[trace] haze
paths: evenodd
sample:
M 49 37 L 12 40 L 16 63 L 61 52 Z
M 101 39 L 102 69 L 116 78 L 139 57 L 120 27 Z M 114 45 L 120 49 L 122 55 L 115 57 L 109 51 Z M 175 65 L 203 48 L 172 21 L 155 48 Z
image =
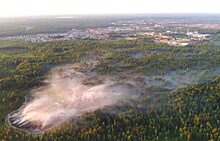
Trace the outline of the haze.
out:
M 124 0 L 83 0 L 26 0 L 5 0 L 0 2 L 0 17 L 14 17 L 29 16 L 64 15 L 71 15 L 94 14 L 128 14 L 135 13 L 133 14 L 144 13 L 220 13 L 219 5 L 220 1 L 218 0 L 159 0 L 128 0 L 130 1 Z

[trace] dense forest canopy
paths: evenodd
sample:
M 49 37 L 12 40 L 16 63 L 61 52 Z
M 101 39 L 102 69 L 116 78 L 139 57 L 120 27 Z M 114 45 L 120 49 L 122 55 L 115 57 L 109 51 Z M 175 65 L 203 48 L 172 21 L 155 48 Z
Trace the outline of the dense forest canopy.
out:
M 4 141 L 29 140 L 50 140 L 57 141 L 74 140 L 72 141 L 93 140 L 107 141 L 114 140 L 122 141 L 133 140 L 214 140 L 220 140 L 220 77 L 219 73 L 220 61 L 220 47 L 210 43 L 204 43 L 182 47 L 177 47 L 153 42 L 147 38 L 143 38 L 131 41 L 125 40 L 86 40 L 64 41 L 57 41 L 41 43 L 33 43 L 22 41 L 0 41 L 0 140 Z M 142 83 L 143 79 L 146 79 L 145 83 L 151 82 L 152 76 L 156 76 L 155 83 L 161 83 L 167 79 L 171 79 L 170 83 L 175 80 L 173 77 L 178 77 L 185 82 L 174 81 L 174 84 L 162 84 L 167 87 L 158 88 L 154 85 L 145 89 L 141 97 L 142 101 L 139 101 L 142 106 L 136 105 L 123 105 L 111 107 L 114 109 L 121 109 L 119 114 L 100 109 L 94 112 L 89 112 L 78 118 L 63 124 L 41 135 L 36 135 L 29 133 L 24 133 L 17 129 L 11 128 L 7 122 L 7 115 L 11 112 L 19 108 L 25 100 L 25 96 L 29 95 L 34 88 L 42 85 L 45 75 L 53 68 L 62 64 L 75 63 L 88 64 L 91 57 L 96 58 L 97 64 L 91 71 L 97 72 L 100 75 L 117 76 L 117 80 L 123 80 L 130 76 L 138 83 Z M 177 87 L 175 83 L 179 83 Z

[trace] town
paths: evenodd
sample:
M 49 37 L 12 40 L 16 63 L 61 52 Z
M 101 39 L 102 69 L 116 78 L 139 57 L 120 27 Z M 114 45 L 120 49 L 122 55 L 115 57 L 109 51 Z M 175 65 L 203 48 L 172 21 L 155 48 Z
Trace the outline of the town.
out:
M 143 20 L 129 20 L 127 21 L 118 21 L 110 23 L 107 27 L 97 27 L 99 28 L 92 27 L 88 27 L 84 29 L 70 29 L 69 31 L 62 33 L 54 33 L 40 34 L 28 35 L 10 36 L 0 37 L 0 40 L 23 40 L 31 42 L 45 42 L 57 40 L 64 40 L 87 39 L 93 39 L 97 40 L 102 39 L 118 39 L 135 40 L 141 37 L 144 38 L 150 38 L 157 42 L 174 46 L 186 46 L 190 44 L 200 43 L 202 42 L 209 41 L 211 34 L 201 33 L 195 30 L 191 29 L 204 28 L 209 25 L 193 24 L 167 23 L 162 22 L 158 23 L 157 21 L 150 22 Z M 215 28 L 219 28 L 220 25 L 216 25 L 209 26 Z

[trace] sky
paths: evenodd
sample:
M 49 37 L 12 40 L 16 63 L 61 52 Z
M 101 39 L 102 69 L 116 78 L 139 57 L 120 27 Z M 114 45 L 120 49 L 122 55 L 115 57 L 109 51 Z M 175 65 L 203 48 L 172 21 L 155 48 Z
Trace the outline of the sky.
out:
M 134 14 L 143 13 L 141 14 L 148 13 L 220 13 L 219 4 L 220 6 L 220 0 L 0 0 L 0 17 L 12 17 L 31 16 L 35 16 L 58 15 L 65 15 L 98 14 Z

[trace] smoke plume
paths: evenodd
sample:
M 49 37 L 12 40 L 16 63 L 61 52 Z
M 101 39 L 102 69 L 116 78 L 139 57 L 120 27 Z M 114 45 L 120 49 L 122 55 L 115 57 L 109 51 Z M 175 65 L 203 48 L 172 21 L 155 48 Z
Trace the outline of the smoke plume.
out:
M 59 67 L 51 71 L 46 80 L 44 85 L 37 89 L 33 90 L 31 96 L 27 102 L 18 110 L 14 112 L 9 115 L 9 120 L 12 126 L 33 132 L 37 133 L 45 131 L 49 129 L 73 118 L 81 115 L 86 112 L 90 112 L 99 109 L 116 104 L 119 102 L 125 101 L 131 99 L 135 95 L 136 91 L 135 87 L 130 84 L 126 83 L 119 83 L 112 80 L 108 78 L 100 78 L 92 74 L 87 74 L 76 71 L 71 65 Z

